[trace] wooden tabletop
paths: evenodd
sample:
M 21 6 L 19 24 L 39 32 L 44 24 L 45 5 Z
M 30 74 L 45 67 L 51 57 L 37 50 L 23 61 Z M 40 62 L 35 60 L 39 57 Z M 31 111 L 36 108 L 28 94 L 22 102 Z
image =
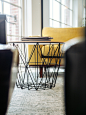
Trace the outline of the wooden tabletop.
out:
M 7 43 L 59 43 L 64 44 L 64 42 L 54 41 L 30 41 L 26 40 L 28 41 L 11 41 Z

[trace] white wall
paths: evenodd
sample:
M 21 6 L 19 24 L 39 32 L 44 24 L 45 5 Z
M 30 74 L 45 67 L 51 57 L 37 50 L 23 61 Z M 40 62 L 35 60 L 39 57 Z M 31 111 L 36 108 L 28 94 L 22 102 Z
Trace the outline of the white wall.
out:
M 32 35 L 41 35 L 41 0 L 32 0 Z
M 86 4 L 82 1 L 84 0 L 73 0 L 73 27 L 82 27 L 82 26 L 83 21 L 82 23 L 83 16 L 83 11 L 84 5 L 82 4 Z
M 81 27 L 82 25 L 83 14 L 82 10 L 83 12 L 83 6 L 82 2 L 83 4 L 82 0 L 78 0 L 78 27 Z
M 77 27 L 78 25 L 78 0 L 73 0 L 73 17 L 72 15 L 73 23 L 72 21 L 73 27 Z
M 49 0 L 43 0 L 43 27 L 49 27 Z
M 22 16 L 23 20 L 23 24 L 22 29 L 23 36 L 28 36 L 37 35 L 41 35 L 41 0 L 23 0 L 23 5 L 22 3 L 23 7 L 23 10 L 24 8 L 23 13 L 23 18 Z

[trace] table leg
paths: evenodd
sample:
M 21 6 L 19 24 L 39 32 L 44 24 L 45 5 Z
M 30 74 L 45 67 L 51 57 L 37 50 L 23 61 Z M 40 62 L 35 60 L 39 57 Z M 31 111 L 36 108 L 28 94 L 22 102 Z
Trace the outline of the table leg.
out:
M 43 74 L 43 67 L 40 67 L 40 78 L 42 78 Z

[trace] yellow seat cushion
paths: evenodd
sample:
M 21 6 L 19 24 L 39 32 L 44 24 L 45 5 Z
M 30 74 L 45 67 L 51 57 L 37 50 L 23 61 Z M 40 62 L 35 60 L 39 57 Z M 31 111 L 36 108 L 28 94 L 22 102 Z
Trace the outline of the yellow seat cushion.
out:
M 56 45 L 46 45 L 42 47 L 42 55 L 45 56 L 59 56 L 58 51 L 59 51 L 59 47 L 57 43 Z M 62 53 L 61 48 L 63 45 L 60 45 L 60 53 Z
M 27 64 L 32 65 L 37 65 L 37 54 L 38 56 L 38 65 L 42 65 L 41 58 L 42 58 L 41 51 L 42 45 L 38 46 L 38 55 L 37 52 L 37 45 L 33 46 L 35 45 L 28 45 L 28 55 L 29 63 Z M 34 49 L 35 47 L 35 51 Z
M 57 58 L 42 58 L 42 62 L 41 60 L 43 66 L 44 65 L 57 65 L 55 64 L 59 65 L 59 60 L 60 62 L 60 65 L 64 65 L 65 61 L 64 63 L 64 58 L 59 58 L 61 59 Z M 61 60 L 62 61 L 60 61 L 60 60 Z

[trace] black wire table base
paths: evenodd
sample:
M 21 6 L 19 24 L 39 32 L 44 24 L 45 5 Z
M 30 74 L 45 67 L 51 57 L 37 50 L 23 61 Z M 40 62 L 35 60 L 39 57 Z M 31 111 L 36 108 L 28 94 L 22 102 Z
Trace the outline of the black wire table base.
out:
M 35 90 L 41 89 L 45 89 L 43 90 L 48 89 L 50 89 L 54 87 L 55 87 L 56 82 L 58 74 L 58 70 L 57 72 L 55 72 L 56 68 L 55 71 L 54 69 L 52 73 L 48 71 L 52 68 L 47 68 L 45 72 L 43 72 L 42 78 L 40 78 L 40 74 L 36 75 L 38 74 L 34 75 L 36 73 L 34 72 L 35 73 L 31 72 L 31 70 L 32 68 L 29 69 L 28 67 L 28 72 L 18 72 L 18 78 L 16 84 L 17 87 L 23 89 L 28 88 L 28 90 L 33 89 L 37 89 Z
M 57 43 L 57 48 L 54 48 L 54 44 L 53 46 L 52 43 L 50 43 L 48 55 L 47 53 L 47 56 L 42 56 L 42 50 L 39 44 L 41 42 L 37 42 L 33 47 L 31 50 L 32 50 L 29 58 L 28 61 L 26 60 L 27 54 L 25 42 L 24 44 L 23 42 L 24 46 L 24 52 L 22 52 L 22 51 L 18 44 L 14 43 L 13 44 L 19 51 L 19 58 L 20 58 L 22 62 L 24 67 L 20 66 L 22 65 L 20 62 L 19 66 L 17 79 L 16 84 L 17 87 L 23 89 L 27 88 L 28 90 L 33 89 L 37 90 L 40 89 L 53 89 L 51 88 L 55 87 L 58 74 L 59 68 L 60 68 L 61 58 L 63 58 L 62 55 L 63 54 L 60 50 L 60 45 L 64 43 Z M 30 61 L 35 51 L 36 50 L 37 55 L 36 59 L 37 59 L 35 63 L 35 66 L 29 66 L 31 62 Z M 38 58 L 38 54 L 39 56 L 43 61 L 40 67 L 39 65 Z M 42 67 L 43 69 L 42 76 L 40 76 L 40 73 L 39 68 Z M 53 58 L 55 58 L 55 63 L 53 64 L 51 63 Z M 46 61 L 46 57 L 49 61 L 47 64 Z M 49 56 L 50 54 L 51 52 L 51 56 Z M 39 52 L 40 50 L 41 54 Z M 57 63 L 58 61 L 58 65 Z M 45 66 L 46 64 L 46 68 Z

